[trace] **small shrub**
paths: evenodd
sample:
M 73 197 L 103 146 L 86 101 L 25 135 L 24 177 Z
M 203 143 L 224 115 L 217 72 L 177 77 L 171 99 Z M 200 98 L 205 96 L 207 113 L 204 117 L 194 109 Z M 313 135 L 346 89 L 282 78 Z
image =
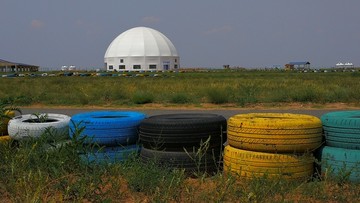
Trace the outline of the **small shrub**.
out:
M 141 104 L 152 103 L 154 101 L 154 97 L 151 93 L 140 91 L 139 92 L 135 92 L 135 93 L 132 99 L 133 103 L 137 104 Z
M 207 98 L 208 98 L 210 103 L 219 104 L 223 104 L 228 102 L 229 100 L 229 95 L 225 89 L 222 89 L 212 88 L 207 90 Z
M 242 84 L 237 90 L 235 96 L 235 100 L 240 106 L 244 106 L 249 103 L 257 103 L 258 101 L 258 96 L 260 87 L 258 85 L 251 82 L 251 83 L 246 84 Z
M 79 99 L 79 101 L 81 105 L 85 105 L 89 104 L 89 100 L 87 96 L 83 95 L 85 96 L 80 96 Z
M 315 102 L 317 101 L 319 96 L 318 92 L 311 88 L 304 88 L 302 89 L 297 90 L 299 91 L 295 91 L 290 94 L 291 96 L 292 101 L 297 102 Z
M 176 93 L 176 94 L 172 96 L 170 102 L 173 103 L 180 104 L 184 104 L 190 102 L 190 99 L 187 94 L 183 93 Z

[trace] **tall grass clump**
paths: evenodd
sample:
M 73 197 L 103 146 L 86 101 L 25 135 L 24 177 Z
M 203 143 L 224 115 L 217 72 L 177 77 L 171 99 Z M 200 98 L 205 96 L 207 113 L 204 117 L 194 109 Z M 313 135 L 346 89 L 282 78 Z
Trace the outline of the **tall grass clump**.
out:
M 183 104 L 191 102 L 190 96 L 187 94 L 185 93 L 181 93 L 181 92 L 179 93 L 175 93 L 175 94 L 171 96 L 170 101 L 172 103 L 179 104 Z
M 133 96 L 132 98 L 132 102 L 136 104 L 143 104 L 152 103 L 154 100 L 154 96 L 150 92 L 144 91 L 136 91 Z
M 207 89 L 206 90 L 206 94 L 208 99 L 210 103 L 218 104 L 222 104 L 230 102 L 229 101 L 229 94 L 227 90 L 223 88 L 209 88 Z
M 314 89 L 310 88 L 304 88 L 302 89 L 297 90 L 299 91 L 294 91 L 290 93 L 290 94 L 292 101 L 297 102 L 305 102 L 303 103 L 310 102 L 314 102 L 319 101 L 319 96 L 320 96 Z
M 248 82 L 246 83 L 242 83 L 237 87 L 235 97 L 235 101 L 241 106 L 243 106 L 250 103 L 257 103 L 259 100 L 259 96 L 261 92 L 260 89 L 259 85 L 253 82 Z

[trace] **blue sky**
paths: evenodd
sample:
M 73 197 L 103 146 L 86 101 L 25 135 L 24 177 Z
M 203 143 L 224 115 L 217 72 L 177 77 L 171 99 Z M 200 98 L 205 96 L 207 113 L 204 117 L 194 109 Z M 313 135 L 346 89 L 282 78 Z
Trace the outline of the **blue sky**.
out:
M 45 0 L 1 0 L 0 25 L 0 59 L 38 65 L 44 67 L 59 68 L 63 65 L 75 65 L 81 68 L 102 67 L 104 54 L 108 46 L 115 37 L 128 29 L 139 26 L 151 27 L 163 33 L 173 42 L 180 56 L 181 67 L 222 67 L 225 63 L 231 66 L 254 67 L 271 67 L 278 64 L 283 65 L 291 61 L 310 61 L 313 67 L 332 67 L 338 62 L 351 62 L 360 67 L 360 0 L 221 0 L 150 0 L 136 0 L 130 1 L 108 0 L 61 0 L 57 1 Z

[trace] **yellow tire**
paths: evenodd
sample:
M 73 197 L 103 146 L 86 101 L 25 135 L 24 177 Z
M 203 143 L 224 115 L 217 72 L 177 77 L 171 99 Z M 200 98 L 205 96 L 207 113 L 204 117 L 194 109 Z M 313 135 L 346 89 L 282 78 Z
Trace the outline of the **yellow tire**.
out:
M 316 117 L 308 115 L 296 114 L 270 113 L 252 113 L 250 114 L 240 114 L 229 118 L 227 131 L 228 141 L 231 146 L 241 149 L 264 152 L 274 152 L 287 153 L 311 151 L 321 146 L 322 142 L 322 125 L 320 119 Z
M 224 172 L 234 174 L 244 178 L 261 177 L 266 176 L 270 178 L 278 177 L 288 179 L 303 179 L 308 178 L 313 174 L 314 168 L 313 166 L 314 162 L 314 157 L 310 154 L 299 156 L 292 154 L 279 154 L 259 152 L 249 151 L 235 148 L 227 145 L 224 151 Z
M 7 130 L 8 123 L 10 119 L 8 118 L 2 118 L 1 122 L 0 123 L 0 136 L 5 135 L 9 134 L 8 133 L 8 128 Z M 10 117 L 11 118 L 15 116 L 15 112 L 13 111 L 5 111 L 5 115 Z
M 258 129 L 275 129 L 279 130 L 288 129 L 292 130 L 307 128 L 305 129 L 317 128 L 322 126 L 319 118 L 309 115 L 300 114 L 280 113 L 251 113 L 247 114 L 239 114 L 229 118 L 229 126 L 233 126 Z
M 10 136 L 6 135 L 2 135 L 4 136 L 0 136 L 0 143 L 5 143 L 11 140 Z

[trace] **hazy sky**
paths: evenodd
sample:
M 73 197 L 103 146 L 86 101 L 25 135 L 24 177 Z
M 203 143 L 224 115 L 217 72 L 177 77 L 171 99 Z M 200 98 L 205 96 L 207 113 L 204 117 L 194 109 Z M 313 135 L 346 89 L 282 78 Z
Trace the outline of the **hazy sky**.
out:
M 63 65 L 75 65 L 79 67 L 103 67 L 104 55 L 108 46 L 115 37 L 128 29 L 139 26 L 151 27 L 165 34 L 174 44 L 180 56 L 181 67 L 221 67 L 225 64 L 232 66 L 255 67 L 271 67 L 278 64 L 283 65 L 291 61 L 310 61 L 313 67 L 332 67 L 338 62 L 351 62 L 360 67 L 360 0 L 354 0 L 171 0 L 135 0 L 129 1 L 109 0 L 0 0 L 0 59 L 38 65 L 44 67 L 59 68 Z

